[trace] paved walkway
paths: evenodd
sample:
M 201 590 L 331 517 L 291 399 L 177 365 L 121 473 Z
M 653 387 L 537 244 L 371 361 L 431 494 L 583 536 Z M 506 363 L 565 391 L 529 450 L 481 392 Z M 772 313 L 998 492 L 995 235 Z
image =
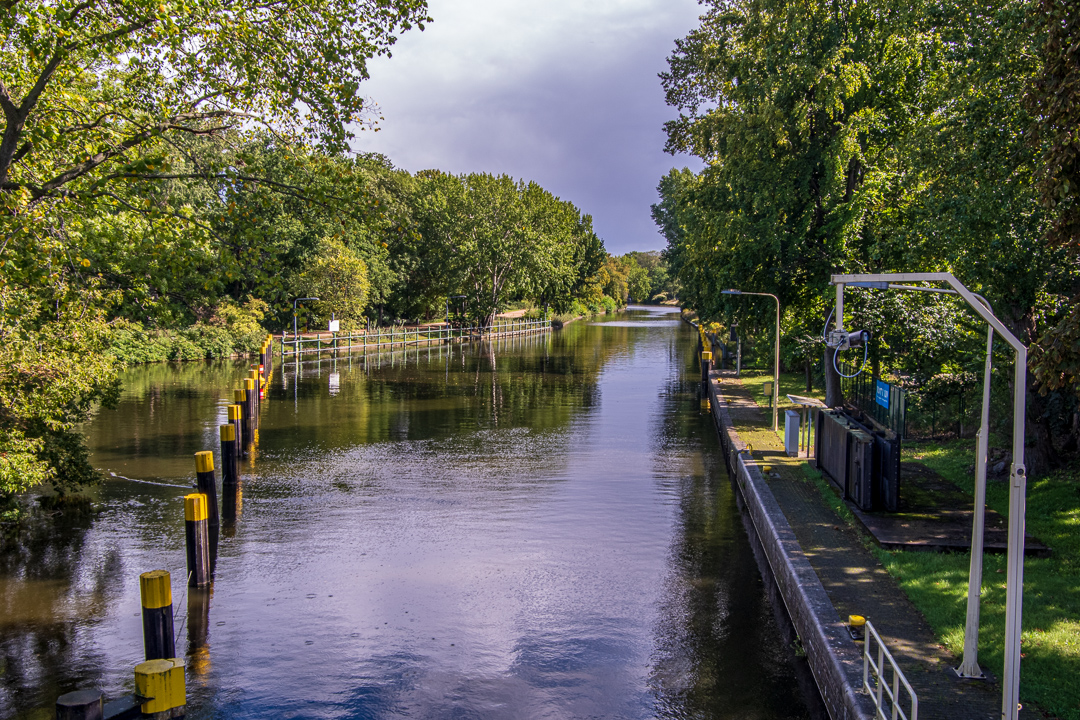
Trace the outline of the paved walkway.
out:
M 712 379 L 719 382 L 718 390 L 728 404 L 729 413 L 741 439 L 753 447 L 755 461 L 771 470 L 762 473 L 841 619 L 852 613 L 867 616 L 878 630 L 919 697 L 919 717 L 927 720 L 1000 719 L 1001 692 L 998 684 L 958 680 L 949 671 L 959 663 L 938 643 L 925 619 L 865 545 L 861 532 L 847 525 L 826 503 L 807 475 L 806 461 L 786 456 L 780 437 L 770 431 L 771 415 L 753 401 L 752 391 L 735 378 L 732 371 L 714 371 Z M 1035 718 L 1039 715 L 1024 709 L 1020 718 Z

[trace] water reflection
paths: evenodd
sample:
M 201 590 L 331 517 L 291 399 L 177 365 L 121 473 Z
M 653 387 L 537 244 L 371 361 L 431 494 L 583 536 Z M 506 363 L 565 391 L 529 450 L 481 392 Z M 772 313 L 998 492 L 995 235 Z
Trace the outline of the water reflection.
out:
M 191 717 L 702 717 L 805 718 L 788 651 L 777 630 L 718 456 L 709 420 L 698 413 L 692 335 L 673 315 L 652 308 L 567 328 L 559 333 L 464 347 L 410 348 L 393 353 L 279 364 L 263 411 L 258 452 L 242 465 L 242 490 L 224 495 L 221 538 L 212 590 L 185 589 L 182 498 L 194 478 L 193 452 L 216 447 L 217 431 L 246 362 L 143 368 L 129 372 L 121 407 L 101 414 L 87 430 L 97 465 L 118 475 L 100 489 L 101 514 L 90 524 L 49 541 L 49 559 L 10 561 L 2 567 L 0 594 L 7 609 L 33 605 L 46 635 L 26 618 L 0 624 L 0 715 L 26 716 L 78 684 L 97 684 L 111 697 L 131 690 L 131 669 L 141 658 L 137 573 L 160 567 L 172 570 L 179 632 L 185 632 Z M 50 641 L 63 651 L 37 655 Z

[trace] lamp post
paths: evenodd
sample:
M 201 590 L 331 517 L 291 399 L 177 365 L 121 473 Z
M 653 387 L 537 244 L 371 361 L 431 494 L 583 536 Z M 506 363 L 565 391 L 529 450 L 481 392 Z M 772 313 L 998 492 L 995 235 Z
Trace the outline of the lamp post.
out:
M 721 290 L 722 295 L 747 295 L 772 297 L 776 304 L 776 325 L 773 390 L 772 397 L 772 429 L 774 433 L 778 431 L 778 404 L 779 382 L 780 340 L 780 305 L 778 297 L 769 293 L 751 292 L 734 289 Z
M 1024 462 L 1026 395 L 1027 348 L 992 312 L 985 300 L 970 291 L 950 273 L 891 273 L 874 274 L 833 275 L 830 282 L 837 287 L 836 332 L 843 332 L 843 294 L 845 285 L 881 289 L 914 289 L 905 284 L 916 282 L 934 282 L 947 284 L 953 292 L 963 298 L 973 310 L 989 324 L 988 351 L 992 349 L 992 333 L 997 332 L 1015 351 L 1013 427 L 1013 461 L 1010 474 L 1006 592 L 1006 624 L 1003 673 L 1002 720 L 1014 720 L 1018 717 L 1022 606 L 1026 497 L 1026 469 Z M 971 630 L 969 626 L 965 635 L 965 662 L 957 672 L 962 673 L 977 671 L 977 665 L 967 652 Z M 979 441 L 979 452 L 984 456 L 987 430 L 985 423 Z M 984 423 L 987 411 L 987 379 L 984 383 Z M 972 618 L 971 608 L 972 584 L 969 576 L 969 623 Z M 976 565 L 973 557 L 971 565 L 974 571 Z M 981 577 L 981 561 L 977 567 Z M 980 469 L 985 477 L 985 465 Z
M 318 301 L 319 297 L 303 297 L 294 299 L 293 304 L 293 327 L 294 343 L 298 342 L 297 341 L 297 303 L 303 301 L 311 300 Z

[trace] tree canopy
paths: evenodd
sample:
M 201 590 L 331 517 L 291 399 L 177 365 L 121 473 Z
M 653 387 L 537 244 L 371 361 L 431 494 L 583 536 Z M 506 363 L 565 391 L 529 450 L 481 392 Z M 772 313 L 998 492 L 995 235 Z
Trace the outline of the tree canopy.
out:
M 886 0 L 854 3 L 777 0 L 708 1 L 699 27 L 677 43 L 662 79 L 669 103 L 680 110 L 679 118 L 667 124 L 668 150 L 697 154 L 707 165 L 700 173 L 674 170 L 661 180 L 653 216 L 669 244 L 665 253 L 689 303 L 705 317 L 734 320 L 744 329 L 771 329 L 765 309 L 718 293 L 728 287 L 778 294 L 784 308 L 786 357 L 806 360 L 831 305 L 830 273 L 948 271 L 990 300 L 996 312 L 1024 342 L 1034 343 L 1076 292 L 1080 268 L 1066 257 L 1068 242 L 1046 240 L 1051 221 L 1040 201 L 1039 177 L 1057 177 L 1050 194 L 1067 187 L 1069 150 L 1053 153 L 1068 126 L 1060 91 L 1067 83 L 1060 64 L 1044 71 L 1043 94 L 1052 93 L 1058 116 L 1044 127 L 1042 139 L 1033 138 L 1032 101 L 1024 101 L 1035 85 L 1045 30 L 1032 27 L 1033 2 L 1016 0 L 984 5 L 948 0 L 911 3 Z M 978 367 L 980 330 L 963 308 L 953 302 L 910 295 L 878 297 L 868 292 L 851 294 L 849 311 L 876 335 L 875 360 L 916 390 L 938 374 Z M 1029 467 L 1046 468 L 1067 438 L 1060 434 L 1055 448 L 1051 435 L 1067 425 L 1076 402 L 1052 405 L 1036 393 L 1030 401 L 1029 427 L 1035 440 Z M 1047 151 L 1063 165 L 1047 176 Z M 1060 28 L 1063 4 L 1047 2 Z M 1069 206 L 1066 200 L 1057 212 L 1065 219 Z M 1054 48 L 1073 47 L 1060 38 Z

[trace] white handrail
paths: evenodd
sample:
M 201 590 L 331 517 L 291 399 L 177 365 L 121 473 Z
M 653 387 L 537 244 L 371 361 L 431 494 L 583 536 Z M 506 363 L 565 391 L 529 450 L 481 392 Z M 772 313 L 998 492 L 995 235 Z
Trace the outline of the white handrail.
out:
M 881 720 L 918 720 L 918 702 L 917 695 L 908 682 L 871 622 L 867 621 L 865 625 L 863 684 L 863 689 L 871 695 L 876 707 L 875 717 Z M 910 702 L 910 715 L 904 712 L 900 704 L 900 684 L 906 689 Z M 891 685 L 886 680 L 884 673 L 886 658 L 893 673 Z M 871 654 L 872 639 L 877 643 L 876 663 Z M 870 684 L 870 668 L 874 670 L 874 688 Z M 884 704 L 887 700 L 891 713 L 886 716 Z

